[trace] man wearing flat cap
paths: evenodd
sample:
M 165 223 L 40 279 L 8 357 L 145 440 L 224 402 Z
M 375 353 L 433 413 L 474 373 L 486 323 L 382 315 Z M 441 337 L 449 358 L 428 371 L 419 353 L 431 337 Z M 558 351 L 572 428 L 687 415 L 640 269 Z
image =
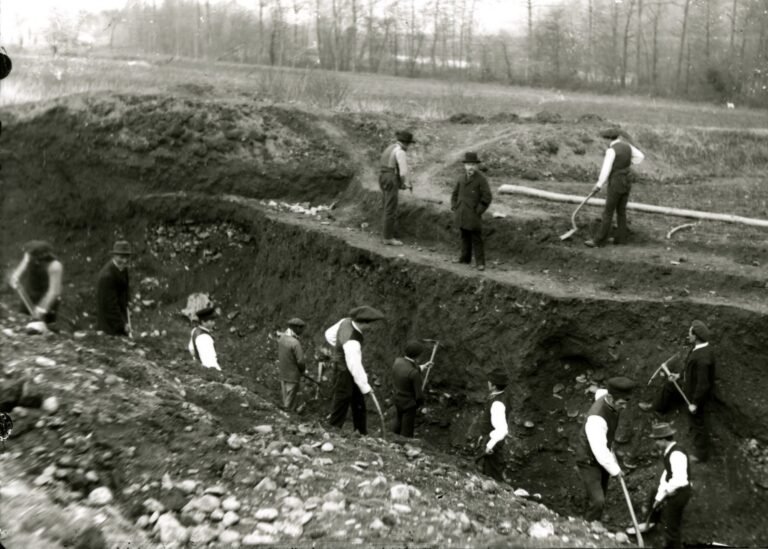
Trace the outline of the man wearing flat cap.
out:
M 392 370 L 396 415 L 393 425 L 393 432 L 402 436 L 412 438 L 414 434 L 415 421 L 419 408 L 423 405 L 424 399 L 422 388 L 422 371 L 429 366 L 429 363 L 417 364 L 418 359 L 424 353 L 425 347 L 418 341 L 411 341 L 406 344 L 404 357 L 399 357 L 395 359 Z
M 710 342 L 710 330 L 701 320 L 694 320 L 689 328 L 687 340 L 692 347 L 686 359 L 682 381 L 682 389 L 691 404 L 687 407 L 690 426 L 693 433 L 693 451 L 691 461 L 708 461 L 710 446 L 710 426 L 711 402 L 714 388 L 716 360 Z M 661 414 L 665 414 L 685 402 L 672 381 L 679 378 L 679 374 L 672 374 L 670 381 L 664 384 L 654 403 L 654 410 Z
M 621 475 L 622 471 L 612 450 L 618 424 L 620 411 L 624 409 L 632 390 L 636 385 L 634 381 L 626 377 L 615 377 L 607 380 L 607 394 L 596 400 L 589 409 L 585 423 L 580 434 L 580 440 L 576 450 L 577 466 L 586 490 L 588 503 L 584 518 L 589 521 L 597 521 L 601 520 L 609 477 Z
M 677 549 L 683 547 L 682 538 L 682 527 L 684 511 L 692 495 L 692 488 L 690 482 L 689 456 L 687 451 L 674 440 L 675 430 L 667 423 L 658 423 L 652 426 L 651 438 L 662 455 L 663 469 L 657 490 L 649 503 L 651 511 L 648 522 L 639 525 L 641 532 L 650 529 L 653 523 L 660 522 L 663 528 L 664 542 L 663 548 Z
M 456 182 L 451 199 L 451 208 L 455 216 L 455 222 L 460 231 L 462 245 L 460 258 L 455 262 L 470 264 L 474 253 L 475 263 L 478 270 L 485 270 L 485 259 L 481 216 L 488 208 L 492 200 L 492 194 L 487 180 L 479 170 L 480 160 L 476 152 L 466 152 L 462 161 L 464 169 L 462 174 Z
M 351 408 L 354 429 L 363 435 L 367 434 L 367 413 L 364 395 L 373 394 L 362 360 L 363 333 L 368 330 L 373 323 L 384 318 L 383 313 L 372 307 L 364 305 L 351 310 L 348 317 L 343 318 L 325 331 L 325 339 L 334 350 L 335 378 L 333 382 L 331 412 L 328 422 L 333 426 L 341 428 L 345 421 L 348 409 Z
M 119 336 L 131 336 L 131 329 L 129 318 L 129 279 L 128 266 L 132 252 L 130 244 L 126 241 L 122 240 L 114 243 L 110 259 L 98 273 L 96 298 L 97 302 L 97 329 L 108 335 Z
M 482 473 L 491 477 L 500 482 L 504 482 L 504 471 L 506 464 L 505 441 L 508 435 L 508 415 L 511 409 L 506 389 L 509 382 L 506 372 L 500 368 L 492 371 L 488 374 L 488 387 L 489 393 L 484 412 L 482 423 L 484 430 L 487 434 L 482 439 L 482 449 L 484 453 L 481 459 L 481 469 Z
M 410 131 L 397 131 L 396 136 L 396 142 L 388 146 L 381 155 L 379 165 L 379 185 L 382 192 L 383 222 L 383 233 L 384 243 L 388 245 L 399 246 L 403 244 L 396 236 L 396 225 L 399 190 L 407 188 L 412 191 L 411 176 L 409 170 L 406 151 L 411 144 L 415 142 L 413 135 Z
M 61 297 L 62 290 L 63 266 L 54 254 L 52 245 L 45 241 L 32 240 L 23 245 L 24 256 L 10 277 L 10 284 L 16 291 L 25 296 L 29 303 L 20 303 L 20 310 L 31 315 L 35 319 L 50 324 L 55 323 Z M 31 306 L 32 310 L 28 311 L 27 306 Z
M 205 368 L 209 368 L 221 371 L 217 356 L 212 332 L 215 327 L 215 320 L 218 315 L 214 306 L 210 305 L 196 312 L 196 326 L 192 329 L 188 346 L 189 351 L 195 361 L 200 363 Z
M 644 159 L 644 154 L 630 143 L 627 134 L 618 128 L 610 128 L 601 132 L 601 137 L 611 141 L 606 151 L 598 180 L 593 190 L 596 194 L 608 182 L 608 191 L 602 216 L 602 221 L 598 234 L 593 238 L 584 242 L 588 247 L 600 247 L 606 243 L 612 226 L 614 211 L 616 214 L 618 229 L 614 239 L 615 244 L 625 244 L 628 234 L 626 208 L 631 188 L 631 166 L 641 163 Z
M 305 354 L 299 338 L 305 327 L 305 322 L 298 318 L 293 318 L 288 321 L 288 327 L 278 340 L 278 356 L 281 381 L 282 399 L 283 406 L 286 410 L 295 411 L 297 407 L 297 397 L 299 390 L 300 380 L 306 369 Z

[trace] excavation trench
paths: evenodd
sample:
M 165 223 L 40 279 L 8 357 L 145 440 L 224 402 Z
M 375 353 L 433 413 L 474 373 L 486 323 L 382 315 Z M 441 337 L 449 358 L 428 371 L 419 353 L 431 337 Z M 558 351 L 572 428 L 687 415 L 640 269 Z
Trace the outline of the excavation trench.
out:
M 689 540 L 755 544 L 768 540 L 767 427 L 763 353 L 768 323 L 753 280 L 733 274 L 670 268 L 657 262 L 617 263 L 567 247 L 549 245 L 566 229 L 541 220 L 488 219 L 489 259 L 501 262 L 483 275 L 448 263 L 457 243 L 446 206 L 404 199 L 400 221 L 404 236 L 420 248 L 384 249 L 371 229 L 378 224 L 379 195 L 358 185 L 350 153 L 337 145 L 315 116 L 274 107 L 208 102 L 193 98 L 111 96 L 84 99 L 86 110 L 59 105 L 36 114 L 23 112 L 5 133 L 16 135 L 4 157 L 3 252 L 15 259 L 18 241 L 53 233 L 70 282 L 63 314 L 73 328 L 88 328 L 94 313 L 92 290 L 95 264 L 117 235 L 135 242 L 134 289 L 141 294 L 142 310 L 133 318 L 137 326 L 168 331 L 163 341 L 146 340 L 159 364 L 172 364 L 184 351 L 190 328 L 178 314 L 190 292 L 208 291 L 224 311 L 216 339 L 225 369 L 241 375 L 250 389 L 277 397 L 275 334 L 290 316 L 301 316 L 308 324 L 307 346 L 312 355 L 322 342 L 322 332 L 354 306 L 364 302 L 382 309 L 388 318 L 366 338 L 364 361 L 377 393 L 389 409 L 390 365 L 410 338 L 432 338 L 442 342 L 416 432 L 429 447 L 470 457 L 474 440 L 481 434 L 477 419 L 486 393 L 485 374 L 498 366 L 507 370 L 512 380 L 510 480 L 517 487 L 541 493 L 544 504 L 565 514 L 578 515 L 583 491 L 573 466 L 573 446 L 593 394 L 588 390 L 615 374 L 634 376 L 643 387 L 621 421 L 618 454 L 631 455 L 639 465 L 626 479 L 638 506 L 658 480 L 660 466 L 646 439 L 651 419 L 636 403 L 650 400 L 659 385 L 644 386 L 657 366 L 681 348 L 681 336 L 695 317 L 713 327 L 718 359 L 717 401 L 714 414 L 715 458 L 693 472 L 696 494 L 688 510 Z M 270 197 L 327 204 L 341 199 L 338 209 L 325 219 L 270 210 L 257 200 Z M 614 529 L 629 521 L 617 486 L 611 487 L 606 520 Z M 687 291 L 739 295 L 743 306 L 685 297 L 673 291 L 683 284 Z M 329 383 L 325 382 L 318 399 L 308 390 L 308 413 L 324 417 Z M 685 416 L 672 417 L 687 443 Z M 538 273 L 560 269 L 560 279 Z M 376 434 L 375 414 L 370 415 L 371 433 Z

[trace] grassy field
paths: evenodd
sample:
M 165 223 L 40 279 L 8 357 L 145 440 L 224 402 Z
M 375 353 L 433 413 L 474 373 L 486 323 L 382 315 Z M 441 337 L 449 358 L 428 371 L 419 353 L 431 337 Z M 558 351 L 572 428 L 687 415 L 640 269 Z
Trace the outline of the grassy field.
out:
M 723 106 L 701 103 L 691 103 L 638 96 L 614 96 L 476 83 L 466 83 L 365 74 L 336 73 L 263 67 L 230 63 L 196 62 L 188 60 L 156 59 L 129 60 L 100 57 L 53 57 L 49 55 L 15 55 L 14 72 L 1 85 L 0 106 L 45 100 L 72 94 L 110 90 L 115 92 L 138 93 L 155 92 L 181 85 L 198 86 L 200 93 L 221 92 L 279 101 L 306 103 L 325 108 L 357 112 L 391 112 L 422 119 L 441 119 L 457 113 L 473 113 L 486 116 L 502 113 L 513 113 L 524 116 L 547 110 L 571 119 L 591 113 L 616 122 L 673 128 L 686 127 L 744 129 L 760 132 L 768 130 L 768 112 L 747 108 L 727 109 Z

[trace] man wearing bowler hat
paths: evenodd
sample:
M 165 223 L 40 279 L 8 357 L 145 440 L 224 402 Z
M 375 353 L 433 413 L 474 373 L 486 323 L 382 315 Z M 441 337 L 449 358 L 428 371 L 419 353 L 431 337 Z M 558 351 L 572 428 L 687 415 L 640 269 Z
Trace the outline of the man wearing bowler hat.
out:
M 410 438 L 414 437 L 415 418 L 424 401 L 424 396 L 422 390 L 422 371 L 429 366 L 429 362 L 418 366 L 417 361 L 426 349 L 419 341 L 411 341 L 406 344 L 404 357 L 399 357 L 395 359 L 392 370 L 394 393 L 393 398 L 396 410 L 396 415 L 393 427 L 394 433 Z
M 114 243 L 109 262 L 99 271 L 97 285 L 97 329 L 108 335 L 131 336 L 131 327 L 129 319 L 129 279 L 128 266 L 132 251 L 129 242 L 121 240 Z
M 510 411 L 510 407 L 506 390 L 508 383 L 508 377 L 505 371 L 501 369 L 495 369 L 488 374 L 488 387 L 489 393 L 484 412 L 482 423 L 484 430 L 487 434 L 482 439 L 483 453 L 481 457 L 481 469 L 483 474 L 490 476 L 501 483 L 505 480 L 503 475 L 506 464 L 505 443 L 509 431 L 507 418 Z
M 682 532 L 683 514 L 692 494 L 690 479 L 689 456 L 687 451 L 674 440 L 675 430 L 667 423 L 659 423 L 652 426 L 652 431 L 650 436 L 661 453 L 664 467 L 657 490 L 650 503 L 651 507 L 647 522 L 639 525 L 642 531 L 650 529 L 653 523 L 660 522 L 663 528 L 664 540 L 664 548 L 682 548 Z
M 329 422 L 333 427 L 343 427 L 348 410 L 351 406 L 354 429 L 363 435 L 367 434 L 367 414 L 364 395 L 370 394 L 375 399 L 362 360 L 363 333 L 375 322 L 384 319 L 384 314 L 380 311 L 364 304 L 351 310 L 348 317 L 342 319 L 325 331 L 325 339 L 335 351 L 334 359 L 335 375 L 332 392 L 332 401 Z
M 297 407 L 297 397 L 299 390 L 301 376 L 306 371 L 305 354 L 299 338 L 305 327 L 305 322 L 298 318 L 291 318 L 288 322 L 287 330 L 281 335 L 278 341 L 278 356 L 281 381 L 282 403 L 286 410 L 295 411 Z
M 396 224 L 398 201 L 398 194 L 400 189 L 412 189 L 411 179 L 406 154 L 408 147 L 415 142 L 412 132 L 399 130 L 396 134 L 396 142 L 388 146 L 381 155 L 379 165 L 379 185 L 382 192 L 383 222 L 383 233 L 384 243 L 388 245 L 399 246 L 403 244 L 396 236 Z
M 610 128 L 601 132 L 601 136 L 610 142 L 605 154 L 598 180 L 593 190 L 597 194 L 607 182 L 608 188 L 600 229 L 595 238 L 585 241 L 585 245 L 592 247 L 599 247 L 604 245 L 608 239 L 612 224 L 614 211 L 616 214 L 618 229 L 614 239 L 614 244 L 622 244 L 626 242 L 628 230 L 627 225 L 626 208 L 631 188 L 631 166 L 641 163 L 644 159 L 644 154 L 630 143 L 628 135 L 619 128 Z
M 628 398 L 636 384 L 633 380 L 623 376 L 608 379 L 606 383 L 608 392 L 593 403 L 588 412 L 586 421 L 580 433 L 580 440 L 576 449 L 577 467 L 586 490 L 588 503 L 584 518 L 589 521 L 597 521 L 601 520 L 609 477 L 622 475 L 622 471 L 612 450 L 619 419 L 620 411 L 626 407 Z
M 451 197 L 451 208 L 455 215 L 455 222 L 461 233 L 462 247 L 460 258 L 454 262 L 470 264 L 474 252 L 476 268 L 481 271 L 485 269 L 485 259 L 482 232 L 482 223 L 481 216 L 488 208 L 492 200 L 492 195 L 487 180 L 479 171 L 480 160 L 476 152 L 466 152 L 463 159 L 464 172 L 457 181 Z
M 690 427 L 693 432 L 693 452 L 690 457 L 692 461 L 708 461 L 710 446 L 710 411 L 715 379 L 715 356 L 710 342 L 710 330 L 701 320 L 694 320 L 689 329 L 687 337 L 688 342 L 692 347 L 686 359 L 682 381 L 682 389 L 691 404 L 687 408 Z M 683 403 L 683 399 L 671 379 L 677 380 L 680 375 L 673 373 L 671 378 L 663 387 L 654 402 L 654 410 L 662 415 Z

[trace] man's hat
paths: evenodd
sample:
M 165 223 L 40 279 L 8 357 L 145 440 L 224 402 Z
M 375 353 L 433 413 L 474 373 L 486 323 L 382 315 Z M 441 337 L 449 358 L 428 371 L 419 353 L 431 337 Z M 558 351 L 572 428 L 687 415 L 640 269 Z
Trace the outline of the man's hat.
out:
M 505 386 L 509 384 L 509 379 L 506 371 L 498 368 L 491 371 L 488 375 L 488 381 L 497 386 Z
M 398 141 L 404 144 L 410 144 L 415 142 L 413 135 L 410 131 L 397 131 L 395 135 Z
M 410 341 L 406 344 L 405 351 L 405 356 L 409 358 L 415 359 L 421 355 L 424 352 L 425 348 L 423 344 L 417 341 Z
M 202 321 L 211 319 L 216 318 L 217 315 L 216 308 L 212 306 L 209 306 L 197 311 L 196 315 L 199 320 Z
M 111 254 L 114 255 L 132 255 L 131 246 L 129 242 L 124 240 L 120 240 L 115 242 L 112 249 Z
M 10 73 L 12 69 L 12 63 L 11 59 L 7 54 L 4 49 L 0 54 L 0 80 L 6 78 Z
M 628 141 L 632 141 L 628 133 L 622 129 L 618 127 L 611 127 L 605 129 L 600 132 L 600 136 L 607 139 L 613 140 L 618 138 L 622 138 Z
M 658 439 L 659 438 L 668 438 L 673 436 L 676 432 L 669 423 L 658 423 L 653 425 L 652 424 L 652 429 L 650 434 L 650 438 Z
M 289 319 L 287 323 L 288 326 L 297 327 L 305 327 L 306 323 L 301 319 L 297 317 L 296 317 Z
M 637 385 L 635 381 L 627 377 L 620 376 L 608 379 L 606 383 L 610 394 L 615 397 L 623 398 L 628 397 Z
M 702 341 L 709 341 L 710 336 L 710 332 L 708 328 L 702 321 L 698 320 L 694 320 L 691 325 L 691 329 L 692 333 Z
M 24 251 L 34 258 L 39 259 L 51 259 L 54 257 L 53 252 L 53 247 L 49 242 L 41 240 L 33 240 L 26 243 L 23 248 Z
M 385 318 L 385 315 L 379 310 L 369 306 L 363 305 L 352 309 L 349 314 L 352 320 L 360 322 L 371 322 L 381 320 Z
M 472 163 L 476 164 L 481 163 L 481 162 L 476 152 L 465 152 L 464 158 L 462 159 L 462 163 Z

